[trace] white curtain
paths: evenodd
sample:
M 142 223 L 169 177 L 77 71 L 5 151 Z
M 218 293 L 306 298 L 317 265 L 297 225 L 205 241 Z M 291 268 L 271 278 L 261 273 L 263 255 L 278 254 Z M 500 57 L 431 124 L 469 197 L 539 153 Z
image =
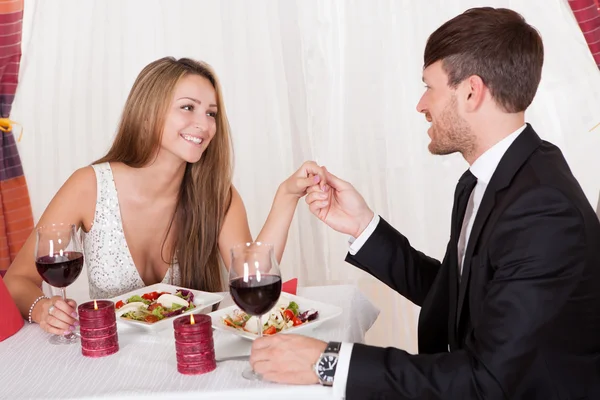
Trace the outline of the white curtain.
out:
M 253 234 L 257 234 L 266 218 L 277 186 L 306 160 L 314 159 L 358 187 L 372 208 L 410 238 L 413 245 L 431 256 L 441 257 L 448 239 L 453 190 L 457 179 L 468 166 L 459 156 L 437 157 L 427 152 L 426 120 L 414 109 L 423 89 L 421 79 L 423 49 L 428 35 L 446 20 L 473 6 L 510 7 L 522 13 L 542 34 L 547 51 L 541 87 L 527 117 L 541 135 L 561 147 L 590 201 L 596 204 L 600 183 L 600 129 L 588 132 L 600 119 L 600 75 L 565 0 L 476 1 L 472 0 L 330 0 L 199 1 L 195 0 L 26 0 L 21 75 L 12 117 L 25 127 L 19 147 L 29 185 L 36 221 L 60 186 L 73 171 L 101 157 L 111 143 L 125 98 L 138 72 L 149 62 L 166 55 L 202 59 L 215 66 L 224 87 L 225 99 L 233 130 L 236 167 L 234 182 L 244 200 Z M 348 238 L 332 231 L 310 215 L 303 201 L 297 210 L 282 265 L 284 278 L 298 276 L 301 285 L 349 283 L 358 285 L 383 312 L 368 338 L 371 343 L 393 345 L 415 352 L 418 309 L 380 283 L 343 262 Z

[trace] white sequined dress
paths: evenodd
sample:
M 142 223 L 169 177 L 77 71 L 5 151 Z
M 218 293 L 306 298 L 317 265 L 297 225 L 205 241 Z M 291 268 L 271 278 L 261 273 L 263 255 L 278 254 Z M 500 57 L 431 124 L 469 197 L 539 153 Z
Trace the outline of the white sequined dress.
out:
M 125 238 L 116 187 L 114 181 L 111 167 L 109 163 L 103 163 L 92 166 L 95 172 L 97 181 L 97 199 L 94 219 L 90 232 L 82 234 L 85 262 L 87 267 L 89 286 L 89 294 L 91 299 L 110 298 L 145 286 L 135 266 Z M 162 282 L 176 285 L 180 285 L 181 281 L 178 264 L 173 264 L 169 269 Z

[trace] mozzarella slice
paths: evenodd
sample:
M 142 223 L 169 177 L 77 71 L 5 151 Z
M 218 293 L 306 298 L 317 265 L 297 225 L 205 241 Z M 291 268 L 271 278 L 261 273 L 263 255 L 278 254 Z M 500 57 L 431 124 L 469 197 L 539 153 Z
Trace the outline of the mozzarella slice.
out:
M 258 334 L 257 327 L 258 316 L 251 316 L 244 326 L 244 329 L 251 333 Z M 271 314 L 265 314 L 261 316 L 261 323 L 264 327 L 264 325 L 269 319 L 269 315 Z
M 137 311 L 141 307 L 145 309 L 148 307 L 145 303 L 141 302 L 133 302 L 128 304 L 127 304 L 120 308 L 120 309 L 116 310 L 116 316 L 119 317 L 124 314 L 133 311 Z
M 169 294 L 162 294 L 156 301 L 156 302 L 161 304 L 166 308 L 171 308 L 173 304 L 177 304 L 182 306 L 184 307 L 188 307 L 189 303 L 185 300 L 177 296 Z

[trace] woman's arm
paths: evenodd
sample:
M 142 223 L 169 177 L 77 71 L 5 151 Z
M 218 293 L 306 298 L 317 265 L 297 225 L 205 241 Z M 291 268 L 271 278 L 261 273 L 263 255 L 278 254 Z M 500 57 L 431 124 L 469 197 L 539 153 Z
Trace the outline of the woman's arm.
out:
M 241 198 L 237 190 L 232 185 L 231 196 L 231 202 L 228 210 L 225 216 L 218 241 L 219 250 L 225 266 L 229 270 L 231 259 L 230 249 L 235 245 L 241 243 L 252 242 L 252 237 L 250 230 L 245 207 Z
M 54 223 L 72 223 L 79 227 L 83 225 L 84 229 L 89 229 L 94 215 L 96 195 L 96 180 L 94 171 L 90 166 L 77 171 L 70 177 L 53 198 L 38 222 L 37 226 Z M 42 280 L 36 269 L 34 256 L 36 237 L 35 229 L 30 235 L 12 263 L 4 278 L 5 283 L 23 317 L 28 319 L 29 309 L 38 297 L 43 295 L 41 288 Z M 63 334 L 76 321 L 71 314 L 75 312 L 75 302 L 68 304 L 57 298 L 38 301 L 32 311 L 32 321 L 38 322 L 44 330 L 56 334 Z M 54 304 L 55 308 L 53 316 L 48 315 L 49 306 Z
M 298 201 L 305 195 L 308 188 L 319 183 L 324 184 L 324 172 L 315 162 L 305 162 L 297 171 L 279 186 L 272 204 L 270 212 L 265 223 L 256 240 L 261 242 L 273 244 L 276 258 L 280 263 L 286 244 L 289 230 Z M 241 243 L 252 241 L 252 237 L 249 229 L 246 211 L 240 195 L 236 190 L 232 188 L 232 198 L 231 205 L 224 222 L 219 239 L 219 246 L 221 254 L 227 268 L 229 268 L 231 256 L 229 252 L 232 246 Z

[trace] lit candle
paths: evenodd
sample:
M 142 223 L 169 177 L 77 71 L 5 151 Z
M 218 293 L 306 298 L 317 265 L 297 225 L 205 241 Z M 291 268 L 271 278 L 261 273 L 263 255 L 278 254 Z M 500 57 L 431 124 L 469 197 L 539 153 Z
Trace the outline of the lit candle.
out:
M 193 375 L 206 373 L 215 369 L 216 365 L 212 332 L 211 317 L 203 314 L 190 314 L 190 317 L 184 316 L 178 318 L 173 321 L 177 364 L 177 368 L 180 373 L 188 375 Z
M 83 356 L 94 357 L 101 357 L 116 353 L 119 349 L 114 302 L 106 300 L 93 301 L 87 302 L 78 306 L 82 352 Z
M 110 318 L 115 321 L 115 313 L 114 302 L 107 300 L 95 300 L 89 302 L 83 303 L 78 306 L 78 311 L 80 318 L 85 319 Z

